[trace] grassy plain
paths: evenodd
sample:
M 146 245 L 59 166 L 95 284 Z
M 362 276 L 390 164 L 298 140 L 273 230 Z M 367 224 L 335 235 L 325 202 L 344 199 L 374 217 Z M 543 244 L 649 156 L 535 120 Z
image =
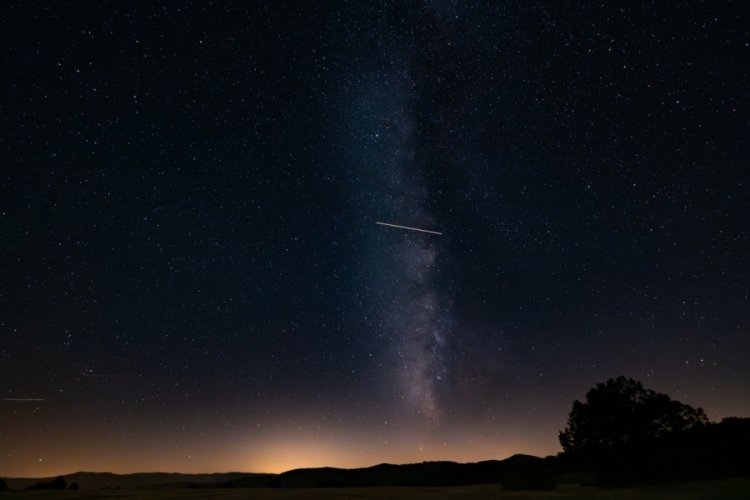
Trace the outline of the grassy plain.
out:
M 416 500 L 429 499 L 472 500 L 500 499 L 517 500 L 540 499 L 600 499 L 607 500 L 686 499 L 737 500 L 750 498 L 750 479 L 733 479 L 716 481 L 701 481 L 631 489 L 602 490 L 598 488 L 564 484 L 554 491 L 537 492 L 525 491 L 506 491 L 499 485 L 487 485 L 444 487 L 373 487 L 351 488 L 256 488 L 188 489 L 163 487 L 138 489 L 46 492 L 10 492 L 0 494 L 0 500 L 33 499 L 57 499 L 62 500 L 85 499 L 150 499 L 157 500 L 188 499 L 193 500 L 220 499 L 287 500 L 295 499 L 332 500 L 354 500 L 377 499 L 392 500 L 403 499 Z

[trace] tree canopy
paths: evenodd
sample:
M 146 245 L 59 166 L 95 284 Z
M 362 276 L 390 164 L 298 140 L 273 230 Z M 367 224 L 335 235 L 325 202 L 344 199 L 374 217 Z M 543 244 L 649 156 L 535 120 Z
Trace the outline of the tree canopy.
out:
M 598 384 L 587 392 L 585 402 L 575 401 L 569 415 L 567 428 L 560 432 L 559 439 L 564 451 L 568 453 L 578 453 L 658 438 L 677 431 L 685 430 L 708 421 L 703 410 L 673 400 L 668 396 L 643 387 L 641 383 L 623 376 Z

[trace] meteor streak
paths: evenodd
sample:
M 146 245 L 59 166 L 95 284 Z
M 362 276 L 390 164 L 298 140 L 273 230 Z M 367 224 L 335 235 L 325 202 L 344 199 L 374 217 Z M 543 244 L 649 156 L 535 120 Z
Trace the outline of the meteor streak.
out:
M 382 222 L 377 222 L 376 220 L 376 224 L 380 225 L 385 226 L 403 229 L 420 232 L 438 235 L 442 235 L 444 233 L 435 231 L 417 228 L 400 225 Z
M 43 398 L 5 398 L 4 401 L 9 402 L 26 402 L 41 401 L 45 401 L 45 399 Z

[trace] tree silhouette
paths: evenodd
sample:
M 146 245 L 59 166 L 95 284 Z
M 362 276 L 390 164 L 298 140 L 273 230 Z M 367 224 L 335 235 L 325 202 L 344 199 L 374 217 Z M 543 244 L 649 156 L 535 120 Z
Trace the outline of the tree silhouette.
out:
M 669 396 L 644 388 L 640 382 L 620 376 L 598 384 L 587 392 L 585 404 L 575 400 L 565 430 L 560 432 L 559 439 L 564 451 L 573 454 L 592 452 L 620 445 L 643 442 L 657 438 L 707 422 L 707 418 L 703 410 L 672 400 Z

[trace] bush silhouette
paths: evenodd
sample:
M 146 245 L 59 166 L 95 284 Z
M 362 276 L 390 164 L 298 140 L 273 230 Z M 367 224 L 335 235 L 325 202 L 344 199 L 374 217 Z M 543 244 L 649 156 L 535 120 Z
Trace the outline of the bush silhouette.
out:
M 26 490 L 63 490 L 67 488 L 67 484 L 65 480 L 62 476 L 57 477 L 57 478 L 46 483 L 42 482 L 27 486 Z

